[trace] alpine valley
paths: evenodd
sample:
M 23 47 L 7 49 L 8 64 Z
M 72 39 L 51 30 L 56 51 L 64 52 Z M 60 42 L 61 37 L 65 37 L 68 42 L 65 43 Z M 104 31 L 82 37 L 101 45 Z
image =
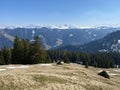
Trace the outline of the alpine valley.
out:
M 120 28 L 118 27 L 110 27 L 104 26 L 96 27 L 82 28 L 72 27 L 66 25 L 62 26 L 56 27 L 58 26 L 51 27 L 47 27 L 43 26 L 39 27 L 34 26 L 22 27 L 8 27 L 0 28 L 0 47 L 12 47 L 15 35 L 22 39 L 29 39 L 32 43 L 34 36 L 39 36 L 43 44 L 43 46 L 46 50 L 56 48 L 63 47 L 60 49 L 65 49 L 72 50 L 74 47 L 74 50 L 84 51 L 88 52 L 99 51 L 104 51 L 111 50 L 116 51 L 117 49 L 115 48 L 119 48 L 120 38 L 120 31 L 119 33 Z M 118 32 L 115 32 L 116 31 Z M 113 32 L 115 33 L 112 33 Z M 111 33 L 113 34 L 110 34 Z

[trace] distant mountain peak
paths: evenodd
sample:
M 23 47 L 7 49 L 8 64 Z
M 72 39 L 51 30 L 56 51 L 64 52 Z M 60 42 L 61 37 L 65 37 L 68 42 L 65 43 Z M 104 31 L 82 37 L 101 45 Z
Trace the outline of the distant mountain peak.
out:
M 50 48 L 54 48 L 54 45 L 57 48 L 61 46 L 70 45 L 82 45 L 89 42 L 97 40 L 104 37 L 107 34 L 117 30 L 120 30 L 120 28 L 111 28 L 101 27 L 101 29 L 96 27 L 97 28 L 93 27 L 85 26 L 84 27 L 75 25 L 66 25 L 68 24 L 62 25 L 51 25 L 47 26 L 38 24 L 37 25 L 21 26 L 7 26 L 3 27 L 3 25 L 0 25 L 2 28 L 0 30 L 0 38 L 1 44 L 0 42 L 0 47 L 8 46 L 12 46 L 13 42 L 12 42 L 15 36 L 19 36 L 21 38 L 29 38 L 27 39 L 31 40 L 35 37 L 33 36 L 38 36 L 40 37 L 44 47 L 47 49 Z M 119 32 L 116 36 L 120 36 Z M 105 38 L 108 38 L 109 40 L 109 36 Z M 103 47 L 102 49 L 104 49 Z M 120 38 L 119 39 L 120 41 Z
M 70 25 L 66 24 L 60 25 L 50 25 L 36 24 L 33 24 L 25 26 L 19 25 L 11 25 L 7 26 L 3 25 L 0 25 L 0 29 L 5 29 L 5 28 L 9 29 L 22 28 L 41 28 L 45 27 L 51 29 L 95 29 L 93 28 L 100 30 L 98 29 L 102 29 L 115 28 L 120 28 L 120 26 L 118 25 L 110 25 L 112 26 L 108 25 L 104 25 L 94 26 L 88 26 L 74 25 Z

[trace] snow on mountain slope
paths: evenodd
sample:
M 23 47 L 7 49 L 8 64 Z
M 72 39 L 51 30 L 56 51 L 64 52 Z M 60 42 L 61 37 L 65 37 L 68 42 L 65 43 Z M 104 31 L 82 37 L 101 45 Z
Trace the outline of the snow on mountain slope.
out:
M 63 47 L 60 49 L 67 50 L 77 51 L 86 52 L 91 52 L 89 53 L 98 52 L 119 52 L 120 54 L 120 30 L 118 31 L 117 31 L 107 34 L 104 38 L 90 42 L 86 44 L 82 45 L 71 45 Z
M 13 43 L 14 36 L 19 36 L 21 38 L 28 38 L 29 40 L 33 40 L 34 36 L 39 36 L 41 39 L 42 44 L 43 42 L 43 47 L 46 47 L 44 48 L 49 49 L 55 47 L 59 47 L 67 45 L 82 45 L 89 42 L 100 39 L 101 38 L 102 38 L 109 33 L 114 32 L 112 31 L 120 30 L 120 28 L 104 27 L 99 28 L 87 27 L 82 28 L 80 27 L 75 27 L 71 25 L 63 25 L 59 26 L 61 25 L 47 26 L 46 27 L 43 25 L 31 25 L 27 27 L 23 26 L 25 27 L 17 27 L 16 29 L 16 26 L 11 28 L 11 26 L 9 29 L 9 27 L 2 29 L 0 29 L 0 34 L 1 34 L 0 38 L 1 44 L 0 42 L 0 47 L 6 46 L 10 46 L 13 45 L 9 43 Z M 4 44 L 2 43 L 3 41 L 4 43 Z M 4 31 L 4 35 L 3 33 Z

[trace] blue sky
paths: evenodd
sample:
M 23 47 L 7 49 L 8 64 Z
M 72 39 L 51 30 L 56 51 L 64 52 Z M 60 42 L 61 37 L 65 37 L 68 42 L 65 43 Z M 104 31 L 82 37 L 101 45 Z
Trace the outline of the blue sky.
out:
M 100 25 L 109 24 L 107 25 L 116 24 L 120 24 L 120 0 L 0 0 L 0 25 L 22 25 L 39 24 L 50 25 L 55 24 L 59 25 L 63 24 L 78 25 L 90 26 L 91 25 Z

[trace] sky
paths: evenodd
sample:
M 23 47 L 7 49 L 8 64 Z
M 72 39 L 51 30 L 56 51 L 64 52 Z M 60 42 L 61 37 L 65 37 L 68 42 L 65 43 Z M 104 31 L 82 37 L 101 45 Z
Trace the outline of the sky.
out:
M 116 24 L 120 24 L 120 0 L 0 0 L 0 25 L 28 25 L 33 24 L 52 25 L 61 25 L 65 24 L 72 25 L 90 26 L 95 25 L 107 25 Z

